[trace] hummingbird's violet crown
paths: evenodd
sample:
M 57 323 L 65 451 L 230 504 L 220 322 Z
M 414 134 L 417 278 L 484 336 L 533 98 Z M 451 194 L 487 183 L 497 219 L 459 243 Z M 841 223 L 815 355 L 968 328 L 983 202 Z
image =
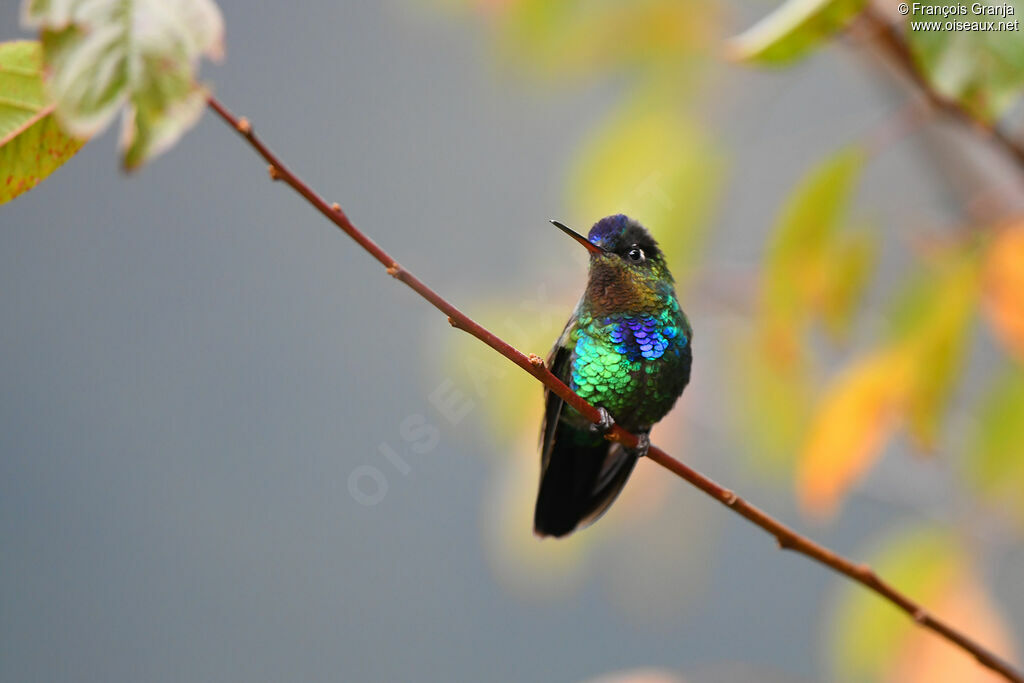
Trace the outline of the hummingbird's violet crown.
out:
M 646 229 L 638 222 L 623 214 L 616 214 L 604 218 L 595 223 L 588 233 L 588 241 L 605 249 L 614 252 L 633 245 L 638 245 L 650 251 L 657 248 L 657 243 Z

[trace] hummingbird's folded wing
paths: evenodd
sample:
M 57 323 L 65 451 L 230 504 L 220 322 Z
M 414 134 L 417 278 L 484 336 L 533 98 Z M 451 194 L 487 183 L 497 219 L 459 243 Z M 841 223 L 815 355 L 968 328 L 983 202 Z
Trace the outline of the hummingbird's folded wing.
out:
M 557 377 L 568 384 L 572 359 L 571 333 L 575 327 L 575 316 L 572 317 L 564 329 L 558 340 L 551 350 L 545 362 L 549 370 Z M 545 413 L 541 431 L 541 453 L 542 457 L 541 472 L 547 467 L 554 438 L 556 426 L 560 418 L 564 403 L 562 399 L 545 387 L 544 393 L 545 403 Z

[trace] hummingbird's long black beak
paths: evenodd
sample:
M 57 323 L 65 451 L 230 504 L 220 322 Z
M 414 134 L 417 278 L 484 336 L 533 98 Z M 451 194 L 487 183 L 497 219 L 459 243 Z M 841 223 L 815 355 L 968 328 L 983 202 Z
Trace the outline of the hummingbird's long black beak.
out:
M 551 223 L 586 248 L 589 252 L 599 254 L 606 253 L 605 249 L 590 242 L 587 238 L 576 232 L 560 222 L 555 220 L 550 220 Z

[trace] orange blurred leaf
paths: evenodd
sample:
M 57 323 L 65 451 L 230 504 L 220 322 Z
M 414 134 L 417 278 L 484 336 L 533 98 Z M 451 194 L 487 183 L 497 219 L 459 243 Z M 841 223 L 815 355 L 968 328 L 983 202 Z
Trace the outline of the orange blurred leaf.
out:
M 998 338 L 1017 359 L 1024 363 L 1024 219 L 1001 231 L 987 250 L 983 271 L 983 281 L 985 312 Z
M 797 467 L 797 493 L 804 511 L 821 516 L 832 514 L 841 498 L 852 485 L 861 479 L 878 457 L 898 423 L 910 388 L 911 376 L 911 360 L 905 346 L 875 353 L 848 368 L 835 379 L 827 389 L 814 419 Z

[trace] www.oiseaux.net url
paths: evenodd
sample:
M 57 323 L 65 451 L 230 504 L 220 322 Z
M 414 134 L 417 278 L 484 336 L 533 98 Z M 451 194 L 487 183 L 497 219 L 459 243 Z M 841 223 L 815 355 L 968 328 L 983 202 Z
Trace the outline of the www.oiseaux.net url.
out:
M 1020 18 L 1015 18 L 1016 8 L 1012 3 L 990 4 L 981 2 L 937 5 L 914 2 L 899 4 L 898 11 L 903 15 L 911 14 L 910 27 L 912 31 L 969 31 L 978 32 L 1001 31 L 1020 31 Z

